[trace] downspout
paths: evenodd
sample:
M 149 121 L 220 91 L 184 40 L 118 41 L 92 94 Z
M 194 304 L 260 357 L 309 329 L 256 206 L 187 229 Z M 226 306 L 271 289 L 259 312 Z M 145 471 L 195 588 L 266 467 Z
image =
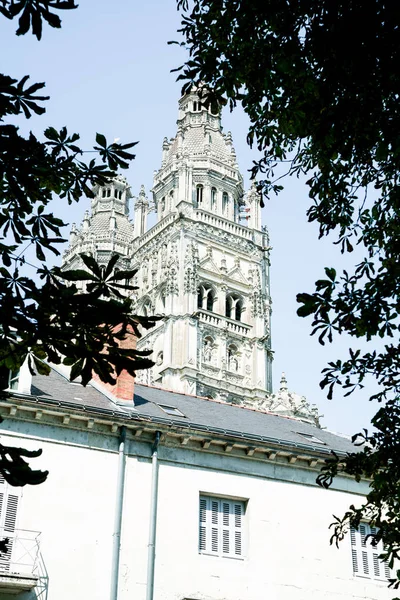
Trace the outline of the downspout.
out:
M 121 530 L 123 507 L 123 500 L 125 477 L 126 427 L 122 426 L 120 431 L 119 444 L 118 467 L 117 480 L 115 513 L 113 539 L 112 561 L 111 580 L 110 600 L 118 600 L 118 595 L 119 563 L 120 559 L 120 546 Z
M 157 431 L 154 443 L 152 447 L 152 482 L 151 491 L 150 514 L 149 534 L 148 553 L 147 582 L 146 600 L 153 600 L 154 590 L 154 579 L 155 557 L 156 528 L 157 518 L 158 485 L 158 448 L 161 435 L 161 431 Z

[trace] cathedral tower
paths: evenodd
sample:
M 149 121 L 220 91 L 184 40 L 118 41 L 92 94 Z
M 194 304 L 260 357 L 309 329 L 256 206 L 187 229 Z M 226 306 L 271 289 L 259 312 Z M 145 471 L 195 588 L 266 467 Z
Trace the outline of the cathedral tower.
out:
M 139 340 L 138 349 L 153 348 L 154 367 L 150 372 L 143 371 L 138 374 L 140 381 L 175 391 L 201 395 L 236 403 L 256 403 L 272 391 L 271 376 L 269 265 L 269 243 L 267 231 L 261 228 L 260 198 L 254 186 L 244 195 L 242 177 L 239 171 L 230 133 L 223 133 L 219 113 L 203 106 L 197 94 L 193 92 L 180 99 L 176 137 L 163 142 L 161 168 L 155 173 L 153 191 L 154 208 L 157 214 L 157 224 L 144 234 L 142 225 L 135 225 L 136 236 L 133 241 L 131 266 L 138 269 L 137 282 L 140 292 L 137 298 L 137 310 L 143 314 L 163 314 L 165 318 Z M 149 204 L 143 203 L 143 193 L 136 203 L 142 224 Z

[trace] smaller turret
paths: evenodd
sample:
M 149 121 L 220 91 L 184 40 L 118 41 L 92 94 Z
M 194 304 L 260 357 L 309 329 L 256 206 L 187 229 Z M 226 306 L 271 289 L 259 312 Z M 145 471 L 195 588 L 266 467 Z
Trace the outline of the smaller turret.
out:
M 149 202 L 145 190 L 144 185 L 141 186 L 138 198 L 134 198 L 134 237 L 135 239 L 141 236 L 146 232 L 147 228 L 147 219 L 149 211 Z
M 123 176 L 119 175 L 102 186 L 96 185 L 92 190 L 95 195 L 91 204 L 91 212 L 86 211 L 79 229 L 74 223 L 71 228 L 69 249 L 64 253 L 62 268 L 67 269 L 81 268 L 82 264 L 79 254 L 82 253 L 91 255 L 102 264 L 106 264 L 114 253 L 120 254 L 126 261 L 125 267 L 128 267 L 128 258 L 131 253 L 130 249 L 133 237 L 133 226 L 129 220 L 129 201 L 131 197 L 130 187 Z

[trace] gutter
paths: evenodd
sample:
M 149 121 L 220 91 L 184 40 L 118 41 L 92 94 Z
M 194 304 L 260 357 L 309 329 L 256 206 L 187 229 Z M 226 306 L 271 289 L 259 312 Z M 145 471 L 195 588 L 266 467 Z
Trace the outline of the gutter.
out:
M 152 478 L 151 491 L 150 512 L 149 533 L 148 554 L 147 577 L 146 600 L 153 600 L 154 592 L 154 580 L 156 536 L 157 514 L 158 492 L 158 448 L 161 436 L 161 432 L 157 430 L 152 449 Z
M 114 525 L 111 573 L 111 577 L 110 600 L 118 600 L 118 595 L 119 563 L 120 559 L 120 546 L 123 506 L 123 501 L 125 478 L 126 441 L 126 427 L 122 425 L 120 432 L 119 443 L 118 466 L 116 493 L 116 499 Z

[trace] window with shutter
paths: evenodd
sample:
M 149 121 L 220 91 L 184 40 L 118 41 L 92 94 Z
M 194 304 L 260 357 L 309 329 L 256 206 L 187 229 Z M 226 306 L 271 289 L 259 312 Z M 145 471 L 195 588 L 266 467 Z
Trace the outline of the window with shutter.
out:
M 385 551 L 381 541 L 376 547 L 372 545 L 371 540 L 368 536 L 377 532 L 377 529 L 366 523 L 361 523 L 358 529 L 351 527 L 350 532 L 350 536 L 352 559 L 353 571 L 354 575 L 367 578 L 381 580 L 387 580 L 390 576 L 390 571 L 387 562 L 379 560 L 379 555 Z
M 243 558 L 243 518 L 245 510 L 245 505 L 243 501 L 230 500 L 205 496 L 200 496 L 199 515 L 199 552 L 218 556 L 239 558 Z
M 0 572 L 9 571 L 11 562 L 14 542 L 18 508 L 20 499 L 20 489 L 11 486 L 5 481 L 4 477 L 0 473 L 0 540 L 7 538 L 10 540 L 7 546 L 7 554 L 1 553 L 0 556 Z

